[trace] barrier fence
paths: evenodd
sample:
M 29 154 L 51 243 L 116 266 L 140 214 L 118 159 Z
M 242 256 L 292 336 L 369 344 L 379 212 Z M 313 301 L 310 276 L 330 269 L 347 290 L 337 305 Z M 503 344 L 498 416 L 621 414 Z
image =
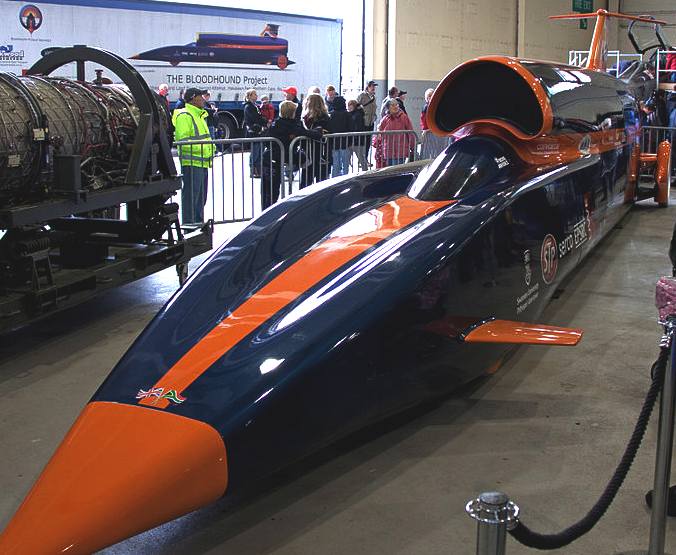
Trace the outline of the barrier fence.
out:
M 286 151 L 280 140 L 270 137 L 225 139 L 177 142 L 177 166 L 183 175 L 183 186 L 175 201 L 180 204 L 183 224 L 212 220 L 216 223 L 246 221 L 254 218 L 268 206 L 273 195 L 273 184 L 262 177 L 272 174 L 275 163 L 285 166 L 286 160 Z M 275 153 L 274 159 L 263 155 L 266 151 Z
M 660 344 L 660 355 L 651 368 L 651 383 L 632 434 L 619 463 L 606 487 L 596 503 L 581 519 L 558 533 L 544 534 L 533 531 L 521 520 L 521 509 L 502 492 L 486 492 L 466 504 L 465 512 L 477 522 L 476 555 L 506 555 L 507 534 L 524 546 L 539 550 L 556 550 L 567 546 L 592 530 L 608 510 L 622 485 L 631 467 L 646 431 L 654 405 L 660 397 L 658 438 L 656 450 L 654 479 L 653 483 L 648 551 L 632 551 L 631 554 L 664 555 L 671 464 L 673 451 L 674 423 L 674 407 L 676 400 L 676 316 L 671 314 L 676 298 L 676 279 L 666 277 L 658 281 L 656 301 L 661 317 L 664 310 L 670 314 L 663 323 L 665 331 Z
M 181 222 L 190 223 L 212 220 L 216 223 L 239 222 L 252 219 L 273 203 L 309 185 L 326 179 L 400 164 L 420 159 L 434 158 L 448 146 L 450 139 L 437 137 L 424 131 L 421 138 L 415 131 L 404 130 L 400 131 L 369 131 L 354 133 L 326 134 L 320 141 L 301 136 L 296 137 L 287 144 L 274 137 L 259 137 L 178 142 L 176 163 L 183 175 L 183 188 L 174 200 L 181 205 Z M 668 127 L 646 126 L 642 128 L 641 147 L 643 152 L 656 153 L 659 143 L 664 140 L 672 141 L 676 136 L 676 128 Z M 672 174 L 676 176 L 676 155 L 672 159 Z
M 180 205 L 183 224 L 212 219 L 216 224 L 251 220 L 276 201 L 308 185 L 330 178 L 408 162 L 419 158 L 421 145 L 418 134 L 412 130 L 325 134 L 320 141 L 297 136 L 286 146 L 278 138 L 266 137 L 189 141 L 180 141 L 175 144 L 177 150 L 176 163 L 183 175 L 183 188 L 173 200 Z M 449 141 L 444 139 L 439 153 Z
M 616 50 L 611 50 L 606 53 L 606 65 L 608 73 L 617 77 L 627 68 L 623 65 L 627 66 L 632 63 L 641 61 L 643 55 L 636 53 L 626 53 Z M 582 67 L 587 63 L 589 55 L 589 50 L 574 50 L 569 52 L 569 59 L 568 64 L 574 66 Z
M 291 193 L 314 183 L 333 177 L 357 173 L 371 169 L 379 169 L 416 160 L 419 155 L 418 150 L 420 144 L 419 135 L 415 131 L 403 130 L 399 131 L 369 131 L 365 132 L 326 134 L 320 142 L 303 136 L 294 138 L 289 147 L 287 179 Z
M 665 140 L 673 142 L 676 137 L 676 128 L 659 126 L 642 126 L 641 147 L 641 151 L 645 153 L 657 153 L 657 148 L 660 143 Z

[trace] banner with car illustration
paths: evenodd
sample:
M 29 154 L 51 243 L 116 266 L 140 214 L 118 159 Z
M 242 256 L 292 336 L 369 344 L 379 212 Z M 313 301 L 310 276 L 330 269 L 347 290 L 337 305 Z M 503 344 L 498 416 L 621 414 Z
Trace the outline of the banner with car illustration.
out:
M 124 0 L 72 0 L 30 3 L 13 0 L 0 0 L 0 17 L 3 23 L 0 33 L 0 71 L 18 73 L 30 67 L 45 49 L 76 44 L 99 47 L 121 55 L 136 67 L 153 88 L 164 82 L 170 86 L 170 98 L 177 98 L 180 90 L 195 86 L 211 90 L 213 99 L 225 101 L 241 101 L 247 88 L 257 88 L 261 94 L 270 94 L 273 100 L 281 100 L 281 89 L 292 84 L 301 92 L 314 85 L 340 84 L 342 21 L 321 18 L 188 4 L 176 4 L 147 0 L 131 2 Z M 88 67 L 88 77 L 94 78 L 94 67 Z M 75 67 L 64 77 L 75 77 Z

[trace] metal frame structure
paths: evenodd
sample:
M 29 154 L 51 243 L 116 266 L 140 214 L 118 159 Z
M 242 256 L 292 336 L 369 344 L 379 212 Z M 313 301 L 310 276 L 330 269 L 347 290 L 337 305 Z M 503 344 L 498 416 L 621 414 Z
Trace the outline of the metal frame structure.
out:
M 69 63 L 76 63 L 78 80 L 84 81 L 86 62 L 93 62 L 115 73 L 129 89 L 140 112 L 138 125 L 124 181 L 121 185 L 93 191 L 82 189 L 78 165 L 74 165 L 60 176 L 61 183 L 41 199 L 0 208 L 0 229 L 6 230 L 3 240 L 7 251 L 18 251 L 4 257 L 1 273 L 27 277 L 0 281 L 0 332 L 9 330 L 60 309 L 82 302 L 102 290 L 133 281 L 170 266 L 176 266 L 181 284 L 187 277 L 187 263 L 191 258 L 212 249 L 213 225 L 180 226 L 177 205 L 167 201 L 181 186 L 181 177 L 176 170 L 167 133 L 161 122 L 160 108 L 152 92 L 139 73 L 121 57 L 103 50 L 77 45 L 72 47 L 52 49 L 27 71 L 28 75 L 47 75 Z M 32 102 L 33 115 L 48 141 L 48 123 L 37 102 Z M 113 213 L 113 218 L 93 217 L 91 213 L 103 209 Z M 120 219 L 116 214 L 120 204 L 126 204 L 127 220 Z M 45 155 L 40 162 L 40 173 L 49 166 Z

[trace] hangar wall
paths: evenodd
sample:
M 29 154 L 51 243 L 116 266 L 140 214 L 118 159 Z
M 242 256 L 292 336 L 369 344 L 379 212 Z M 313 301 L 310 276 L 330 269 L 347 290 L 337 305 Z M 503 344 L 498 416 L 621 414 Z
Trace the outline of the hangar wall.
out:
M 408 92 L 406 106 L 415 128 L 419 129 L 419 117 L 425 89 L 435 86 L 439 80 L 455 66 L 472 57 L 493 54 L 504 54 L 567 62 L 569 49 L 586 50 L 592 37 L 593 23 L 584 31 L 577 21 L 551 21 L 546 18 L 550 15 L 569 13 L 573 5 L 570 0 L 366 0 L 366 80 L 374 79 L 379 83 L 378 98 L 384 98 L 388 87 L 394 85 Z M 619 0 L 593 0 L 594 9 L 603 8 L 617 11 Z M 614 24 L 609 33 L 610 48 L 616 48 L 617 32 Z M 666 3 L 674 0 L 662 0 Z

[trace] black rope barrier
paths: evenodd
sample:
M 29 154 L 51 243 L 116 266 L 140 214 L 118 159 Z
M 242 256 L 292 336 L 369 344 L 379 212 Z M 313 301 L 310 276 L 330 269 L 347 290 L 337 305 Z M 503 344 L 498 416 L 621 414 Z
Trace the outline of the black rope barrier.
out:
M 599 499 L 589 512 L 580 520 L 559 533 L 549 534 L 541 534 L 530 529 L 521 521 L 509 532 L 515 540 L 527 547 L 543 550 L 551 550 L 558 549 L 567 545 L 578 539 L 592 529 L 602 517 L 610 506 L 623 483 L 634 460 L 643 438 L 652 412 L 663 383 L 663 379 L 669 355 L 669 349 L 662 348 L 658 358 L 652 366 L 651 375 L 652 381 L 639 415 L 636 425 L 622 457 L 613 475 Z

